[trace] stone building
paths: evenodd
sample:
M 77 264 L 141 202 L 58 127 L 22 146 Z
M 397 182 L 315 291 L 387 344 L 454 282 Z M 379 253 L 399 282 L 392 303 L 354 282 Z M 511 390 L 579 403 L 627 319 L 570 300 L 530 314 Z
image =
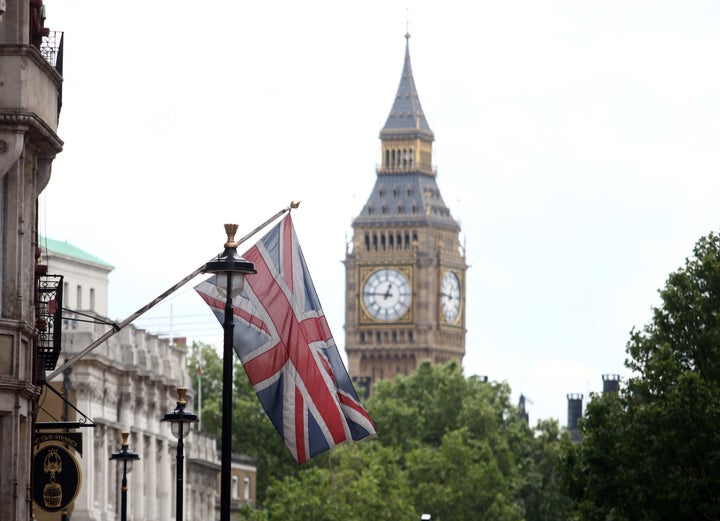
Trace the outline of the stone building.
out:
M 41 391 L 36 379 L 36 285 L 37 199 L 49 182 L 53 160 L 64 146 L 57 133 L 61 101 L 62 34 L 45 29 L 42 0 L 1 0 L 0 5 L 0 285 L 0 438 L 0 499 L 0 518 L 4 521 L 25 521 L 30 518 L 31 470 L 30 466 L 34 405 Z
M 175 518 L 177 441 L 171 433 L 170 424 L 161 421 L 165 413 L 176 409 L 178 387 L 192 388 L 186 364 L 186 346 L 180 340 L 174 343 L 129 325 L 119 331 L 98 347 L 81 357 L 51 383 L 72 405 L 66 404 L 53 393 L 43 393 L 38 420 L 64 420 L 92 423 L 95 427 L 83 427 L 84 449 L 80 461 L 83 485 L 72 507 L 70 519 L 82 521 L 105 521 L 119 518 L 120 476 L 116 463 L 109 460 L 111 454 L 120 448 L 121 432 L 130 432 L 129 449 L 140 456 L 128 478 L 128 521 L 167 521 Z M 114 267 L 68 243 L 41 238 L 41 263 L 47 265 L 49 274 L 62 274 L 62 348 L 58 366 L 82 351 L 112 327 L 107 315 L 108 275 Z M 185 458 L 183 504 L 184 519 L 188 521 L 208 521 L 216 518 L 217 483 L 220 466 L 215 440 L 192 429 L 185 438 L 184 449 Z M 234 464 L 235 502 L 255 504 L 255 467 L 253 461 Z M 35 508 L 38 521 L 60 519 L 59 515 Z M 188 410 L 193 410 L 192 395 L 188 394 Z

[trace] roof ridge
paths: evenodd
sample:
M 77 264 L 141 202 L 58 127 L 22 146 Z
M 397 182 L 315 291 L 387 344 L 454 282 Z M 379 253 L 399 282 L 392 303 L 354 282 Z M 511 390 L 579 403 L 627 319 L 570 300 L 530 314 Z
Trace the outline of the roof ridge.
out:
M 81 260 L 98 264 L 112 268 L 115 268 L 111 264 L 103 260 L 98 257 L 87 252 L 76 246 L 71 244 L 66 241 L 62 241 L 43 236 L 40 236 L 39 241 L 39 247 L 44 251 L 50 251 L 57 254 L 66 256 Z

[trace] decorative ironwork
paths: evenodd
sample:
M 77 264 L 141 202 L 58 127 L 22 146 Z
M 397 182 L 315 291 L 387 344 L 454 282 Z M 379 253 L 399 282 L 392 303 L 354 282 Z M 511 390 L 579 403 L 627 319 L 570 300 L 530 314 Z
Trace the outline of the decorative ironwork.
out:
M 40 404 L 40 408 L 50 417 L 55 421 L 49 422 L 35 422 L 34 426 L 36 431 L 47 430 L 56 430 L 62 428 L 67 429 L 85 427 L 96 427 L 94 421 L 81 411 L 66 398 L 67 390 L 64 386 L 62 392 L 58 391 L 51 385 L 45 382 L 45 389 L 53 393 L 77 413 L 76 417 L 76 421 L 68 421 L 64 416 L 62 421 L 59 421 L 48 411 Z
M 49 31 L 47 36 L 43 36 L 40 48 L 40 52 L 43 57 L 48 63 L 62 72 L 62 49 L 63 31 Z
M 37 351 L 39 370 L 55 370 L 61 348 L 63 285 L 63 275 L 46 275 L 38 276 L 36 326 L 38 330 L 37 345 Z

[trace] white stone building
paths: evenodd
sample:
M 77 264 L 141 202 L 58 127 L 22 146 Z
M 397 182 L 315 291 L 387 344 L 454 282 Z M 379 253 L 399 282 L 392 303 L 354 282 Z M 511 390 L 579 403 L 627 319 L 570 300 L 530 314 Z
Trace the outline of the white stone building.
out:
M 52 382 L 56 389 L 66 388 L 68 400 L 97 426 L 79 428 L 84 434 L 84 453 L 80 459 L 83 484 L 70 514 L 71 521 L 108 521 L 119 519 L 121 477 L 115 462 L 109 460 L 111 454 L 120 448 L 122 432 L 130 432 L 129 449 L 141 455 L 128 476 L 127 521 L 170 521 L 175 519 L 176 491 L 176 439 L 172 436 L 169 424 L 161 421 L 163 415 L 176 407 L 178 387 L 192 388 L 187 368 L 185 345 L 171 345 L 169 341 L 129 325 L 112 336 L 102 345 L 73 363 L 67 372 Z M 80 352 L 108 331 L 107 314 L 108 277 L 112 266 L 66 243 L 41 238 L 42 263 L 48 265 L 48 274 L 63 274 L 63 309 L 62 346 L 58 367 L 75 354 Z M 216 518 L 217 482 L 220 466 L 215 440 L 193 431 L 185 437 L 184 519 L 188 521 L 208 521 Z M 80 420 L 82 416 L 47 393 L 47 402 L 39 401 L 44 413 L 50 413 L 56 419 Z M 60 519 L 59 513 L 47 513 L 35 508 L 38 521 Z M 189 392 L 187 410 L 195 411 Z M 248 479 L 254 481 L 255 476 L 253 467 Z M 89 321 L 90 316 L 106 323 Z

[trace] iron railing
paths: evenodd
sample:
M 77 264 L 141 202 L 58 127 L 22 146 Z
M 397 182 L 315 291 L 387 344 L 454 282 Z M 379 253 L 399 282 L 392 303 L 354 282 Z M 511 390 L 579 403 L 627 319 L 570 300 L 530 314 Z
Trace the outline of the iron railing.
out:
M 49 31 L 48 36 L 43 36 L 40 48 L 40 53 L 46 61 L 60 72 L 62 72 L 62 61 L 63 33 L 62 31 Z
M 36 324 L 38 330 L 37 347 L 38 364 L 40 369 L 49 370 L 55 370 L 61 348 L 63 275 L 46 275 L 38 277 Z

